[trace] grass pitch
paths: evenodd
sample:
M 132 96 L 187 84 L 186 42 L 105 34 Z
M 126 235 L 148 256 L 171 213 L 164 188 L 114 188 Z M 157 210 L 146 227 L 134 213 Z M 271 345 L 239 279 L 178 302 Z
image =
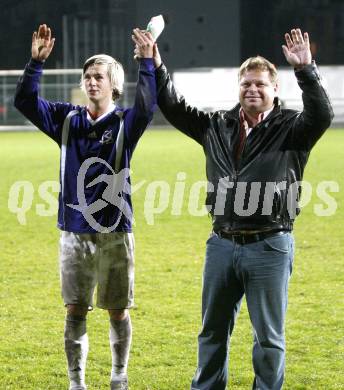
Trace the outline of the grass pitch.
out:
M 204 189 L 190 195 L 191 188 L 194 183 L 205 180 L 204 157 L 201 148 L 193 141 L 174 130 L 166 131 L 148 131 L 139 142 L 132 164 L 132 184 L 141 186 L 133 195 L 135 215 L 136 259 L 136 307 L 132 312 L 134 333 L 129 372 L 131 390 L 187 390 L 196 365 L 197 335 L 200 328 L 200 305 L 201 279 L 205 242 L 212 224 L 208 216 L 191 216 L 189 203 L 200 210 L 205 196 Z M 1 227 L 0 232 L 0 389 L 67 390 L 66 368 L 63 345 L 64 310 L 60 296 L 57 255 L 58 231 L 56 227 L 56 215 L 42 216 L 38 214 L 54 214 L 54 202 L 48 203 L 44 200 L 42 182 L 58 180 L 59 154 L 57 146 L 41 133 L 4 133 L 0 135 L 1 173 L 0 202 Z M 343 253 L 344 161 L 343 157 L 344 131 L 329 130 L 312 152 L 304 179 L 310 182 L 313 189 L 310 202 L 305 206 L 295 225 L 296 255 L 290 287 L 287 323 L 287 362 L 285 390 L 327 390 L 344 389 L 343 367 L 344 355 L 344 290 Z M 97 309 L 88 316 L 88 329 L 90 344 L 87 375 L 89 389 L 107 389 L 110 369 L 110 353 L 108 345 L 108 321 L 106 312 Z M 237 390 L 249 389 L 252 383 L 251 352 L 252 338 L 247 310 L 244 304 L 232 337 L 229 388 Z M 337 208 L 332 216 L 318 217 L 313 210 L 325 209 L 329 206 L 318 185 L 323 181 L 338 183 L 338 192 L 327 191 Z M 18 201 L 9 200 L 9 193 L 16 194 L 13 184 L 20 181 L 27 192 L 19 191 Z M 21 225 L 14 210 L 25 202 L 27 210 L 21 216 Z M 184 197 L 178 198 L 174 191 L 177 185 L 179 194 L 185 183 Z M 149 205 L 157 210 L 155 214 L 147 211 Z

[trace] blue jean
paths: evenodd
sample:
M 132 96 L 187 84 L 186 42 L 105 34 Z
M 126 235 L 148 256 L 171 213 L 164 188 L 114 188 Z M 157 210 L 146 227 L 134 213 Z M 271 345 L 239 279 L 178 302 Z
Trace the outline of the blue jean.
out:
M 236 317 L 239 312 L 242 299 L 245 293 L 250 318 L 253 329 L 253 366 L 255 374 L 253 389 L 258 390 L 278 390 L 282 388 L 284 378 L 285 360 L 285 343 L 284 328 L 288 295 L 288 284 L 292 269 L 294 250 L 294 242 L 293 237 L 290 233 L 274 236 L 261 241 L 243 245 L 237 244 L 227 239 L 218 237 L 214 232 L 207 242 L 203 281 L 202 304 L 202 328 L 198 338 L 198 366 L 191 385 L 191 390 L 225 390 L 228 378 L 228 367 L 230 339 L 234 326 Z

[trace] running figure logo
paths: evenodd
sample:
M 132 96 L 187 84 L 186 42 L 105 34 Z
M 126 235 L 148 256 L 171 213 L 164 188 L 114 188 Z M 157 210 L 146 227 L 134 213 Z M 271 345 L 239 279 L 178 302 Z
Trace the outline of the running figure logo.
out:
M 98 232 L 107 233 L 114 231 L 118 225 L 123 215 L 132 222 L 132 211 L 129 205 L 126 201 L 123 195 L 125 193 L 130 195 L 131 191 L 130 184 L 127 179 L 129 178 L 130 170 L 129 168 L 122 169 L 119 173 L 115 173 L 112 167 L 103 159 L 96 157 L 85 159 L 79 170 L 77 178 L 77 196 L 79 205 L 67 204 L 70 208 L 80 211 L 91 227 Z M 109 227 L 102 226 L 92 215 L 110 204 L 116 206 L 119 210 L 119 214 L 115 223 Z M 89 188 L 101 182 L 105 182 L 107 186 L 103 192 L 101 198 L 89 205 L 87 204 L 85 194 L 84 188 Z M 98 163 L 105 165 L 112 174 L 101 174 L 93 180 L 85 187 L 85 177 L 87 172 L 91 165 Z
M 100 141 L 98 141 L 102 144 L 109 144 L 114 143 L 114 140 L 112 130 L 110 129 L 111 130 L 106 130 L 103 135 Z

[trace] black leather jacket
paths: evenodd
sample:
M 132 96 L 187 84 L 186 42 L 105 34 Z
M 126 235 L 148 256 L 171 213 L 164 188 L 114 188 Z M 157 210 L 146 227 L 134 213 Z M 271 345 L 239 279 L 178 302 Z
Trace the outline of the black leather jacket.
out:
M 292 230 L 294 220 L 299 211 L 298 204 L 301 188 L 300 183 L 310 151 L 314 145 L 331 123 L 333 112 L 329 98 L 321 83 L 319 73 L 314 63 L 294 72 L 301 90 L 304 108 L 302 112 L 280 108 L 279 100 L 275 98 L 275 106 L 271 113 L 250 132 L 247 138 L 241 158 L 237 161 L 233 156 L 239 139 L 239 105 L 228 111 L 204 112 L 187 104 L 184 98 L 175 88 L 164 64 L 156 70 L 159 106 L 166 119 L 175 127 L 202 145 L 206 158 L 206 168 L 208 187 L 206 204 L 213 220 L 214 231 L 225 230 L 230 231 L 261 230 Z

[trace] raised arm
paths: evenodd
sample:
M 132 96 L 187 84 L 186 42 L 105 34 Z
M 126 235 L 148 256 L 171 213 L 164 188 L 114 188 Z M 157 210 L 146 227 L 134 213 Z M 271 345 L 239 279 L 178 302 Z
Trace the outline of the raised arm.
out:
M 133 30 L 132 39 L 134 41 L 138 55 L 137 61 L 139 65 L 138 78 L 135 95 L 134 106 L 130 109 L 126 111 L 125 120 L 126 132 L 130 141 L 130 144 L 134 147 L 142 134 L 149 124 L 153 117 L 153 114 L 157 106 L 156 95 L 156 90 L 155 71 L 152 56 L 153 58 L 153 49 L 154 41 L 150 33 L 145 33 L 137 28 Z
M 156 73 L 158 96 L 158 105 L 167 120 L 176 128 L 192 138 L 202 145 L 203 143 L 203 139 L 210 120 L 210 114 L 202 111 L 188 104 L 185 99 L 175 88 L 170 75 L 162 61 L 157 44 L 155 44 L 153 48 L 153 54 L 154 64 L 156 68 Z
M 61 130 L 63 121 L 67 114 L 72 109 L 72 105 L 61 103 L 52 103 L 40 97 L 39 92 L 40 79 L 43 71 L 43 63 L 49 56 L 54 46 L 55 38 L 52 38 L 51 29 L 45 24 L 39 26 L 38 31 L 33 33 L 32 37 L 31 54 L 31 58 L 29 62 L 25 67 L 23 75 L 19 80 L 17 86 L 14 102 L 15 107 L 28 119 L 35 125 L 58 143 L 61 141 Z
M 333 110 L 328 95 L 322 84 L 319 72 L 312 58 L 308 33 L 302 34 L 301 29 L 292 29 L 290 34 L 285 34 L 286 45 L 282 46 L 285 57 L 288 63 L 293 66 L 298 83 L 302 90 L 303 110 L 294 124 L 294 139 L 298 142 L 300 146 L 310 149 L 316 142 L 330 125 L 333 118 Z

